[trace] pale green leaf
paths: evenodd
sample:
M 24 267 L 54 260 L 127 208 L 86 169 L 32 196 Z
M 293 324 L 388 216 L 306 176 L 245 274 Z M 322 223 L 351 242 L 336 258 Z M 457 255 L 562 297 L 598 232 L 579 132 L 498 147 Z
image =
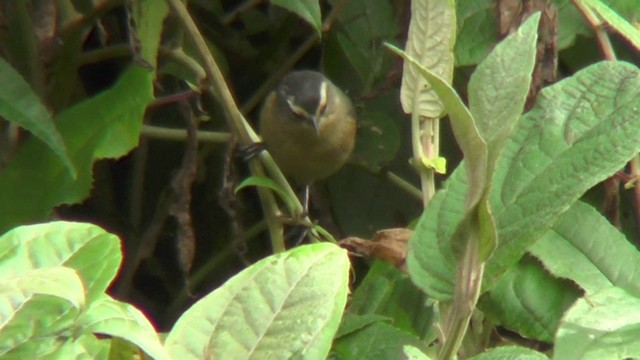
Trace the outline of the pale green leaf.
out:
M 536 256 L 553 275 L 574 281 L 589 294 L 614 286 L 621 288 L 636 296 L 640 296 L 640 254 L 634 246 L 594 208 L 584 203 L 578 201 L 564 214 L 554 226 L 552 230 L 548 232 L 529 249 L 530 253 Z
M 455 6 L 453 0 L 436 0 L 432 1 L 411 1 L 411 16 L 407 41 L 405 49 L 408 58 L 412 58 L 418 64 L 440 78 L 446 84 L 450 84 L 452 79 L 454 63 L 453 49 L 455 41 L 456 29 L 456 23 Z M 432 83 L 428 82 L 420 73 L 419 69 L 408 62 L 404 63 L 401 91 L 401 101 L 403 110 L 407 113 L 415 113 L 420 116 L 435 118 L 442 116 L 444 109 L 438 96 L 431 89 Z
M 640 298 L 634 297 L 618 287 L 613 287 L 588 295 L 578 301 L 566 314 L 558 330 L 554 344 L 554 359 L 563 360 L 591 360 L 636 358 L 640 357 L 640 307 Z
M 287 252 L 274 255 L 259 261 L 232 278 L 219 288 L 202 299 L 183 314 L 167 337 L 165 345 L 170 354 L 176 359 L 231 358 L 302 358 L 317 359 L 326 358 L 334 335 L 337 330 L 346 301 L 350 262 L 344 250 L 328 242 L 297 247 Z
M 485 352 L 469 358 L 469 360 L 548 360 L 549 358 L 545 355 L 529 348 L 518 346 L 500 346 L 491 349 Z
M 80 309 L 84 304 L 84 290 L 82 282 L 74 270 L 62 267 L 51 267 L 53 268 L 28 270 L 9 276 L 2 274 L 0 282 L 0 355 L 17 355 L 21 347 L 30 349 L 33 355 L 47 353 L 55 349 L 55 341 L 45 342 L 40 339 L 48 337 L 55 338 L 56 333 L 71 326 Z
M 403 350 L 405 355 L 408 360 L 428 360 L 433 359 L 427 355 L 419 349 L 416 347 L 409 345 L 404 345 Z
M 119 239 L 115 236 L 94 225 L 89 224 L 66 222 L 54 222 L 45 224 L 18 227 L 0 237 L 0 277 L 11 277 L 33 269 L 45 269 L 63 266 L 75 269 L 83 281 L 89 301 L 105 290 L 115 276 L 122 258 Z
M 140 310 L 129 304 L 122 302 L 116 300 L 107 295 L 103 295 L 98 299 L 91 303 L 82 316 L 78 319 L 77 326 L 81 328 L 84 333 L 91 333 L 107 335 L 124 339 L 140 347 L 143 351 L 154 359 L 159 360 L 171 359 L 166 352 L 153 326 Z
M 515 32 L 499 43 L 489 55 L 476 69 L 470 78 L 468 87 L 469 109 L 475 120 L 476 126 L 481 136 L 487 144 L 489 153 L 489 167 L 488 176 L 490 177 L 498 155 L 513 129 L 523 110 L 531 82 L 536 55 L 536 45 L 538 24 L 540 16 L 539 12 L 528 18 Z
M 391 45 L 387 44 L 388 48 L 395 53 L 403 57 L 406 65 L 411 67 L 416 75 L 424 79 L 431 85 L 433 93 L 440 99 L 450 119 L 456 140 L 463 152 L 465 157 L 465 164 L 467 171 L 475 186 L 473 193 L 469 198 L 477 200 L 484 190 L 484 181 L 486 176 L 487 152 L 486 144 L 481 137 L 475 125 L 475 121 L 472 115 L 453 88 L 443 79 L 427 68 L 419 63 L 419 60 L 414 58 L 409 54 Z

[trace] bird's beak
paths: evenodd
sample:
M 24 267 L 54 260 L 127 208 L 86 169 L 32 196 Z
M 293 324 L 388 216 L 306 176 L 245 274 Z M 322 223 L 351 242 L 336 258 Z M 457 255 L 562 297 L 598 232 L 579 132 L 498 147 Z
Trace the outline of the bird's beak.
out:
M 317 134 L 319 135 L 320 129 L 319 130 L 320 122 L 320 116 L 316 115 L 312 117 L 312 123 L 315 129 Z

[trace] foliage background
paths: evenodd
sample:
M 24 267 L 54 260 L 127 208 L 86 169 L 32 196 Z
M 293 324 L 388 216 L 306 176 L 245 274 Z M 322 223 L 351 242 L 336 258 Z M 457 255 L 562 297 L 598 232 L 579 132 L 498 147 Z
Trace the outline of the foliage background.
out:
M 184 164 L 186 134 L 176 141 L 152 126 L 100 131 L 91 134 L 106 146 L 94 158 L 113 158 L 94 162 L 90 194 L 65 195 L 77 185 L 53 182 L 60 170 L 33 168 L 18 184 L 7 175 L 26 146 L 34 149 L 25 162 L 50 154 L 48 147 L 31 145 L 29 134 L 3 122 L 4 141 L 0 142 L 4 174 L 0 184 L 3 222 L 0 231 L 51 217 L 87 221 L 100 225 L 124 239 L 125 266 L 111 292 L 117 297 L 138 305 L 164 330 L 192 303 L 249 264 L 272 252 L 266 233 L 255 227 L 262 217 L 254 191 L 245 189 L 237 195 L 227 190 L 249 173 L 225 141 L 202 141 L 195 156 L 197 167 L 189 206 L 194 232 L 195 259 L 187 277 L 179 259 L 178 222 L 171 214 L 171 204 L 177 201 L 171 183 Z M 391 171 L 414 185 L 419 182 L 407 160 L 411 157 L 409 118 L 402 113 L 398 97 L 403 63 L 382 47 L 384 41 L 401 46 L 405 42 L 411 3 L 397 0 L 365 1 L 320 1 L 326 27 L 319 40 L 317 31 L 297 15 L 267 2 L 252 2 L 191 0 L 188 6 L 223 71 L 235 98 L 248 120 L 255 120 L 260 102 L 283 74 L 292 69 L 321 69 L 355 101 L 360 131 L 352 162 L 325 183 L 318 184 L 315 216 L 339 238 L 346 235 L 370 238 L 377 229 L 407 226 L 421 214 L 421 200 L 398 188 L 386 175 Z M 134 107 L 140 113 L 151 99 L 150 89 L 137 89 L 131 84 L 116 83 L 136 63 L 139 71 L 149 64 L 157 70 L 153 92 L 156 99 L 145 111 L 144 124 L 184 130 L 186 114 L 195 114 L 200 131 L 227 131 L 221 109 L 192 91 L 198 85 L 197 70 L 189 61 L 194 48 L 174 19 L 165 19 L 157 64 L 135 51 L 138 40 L 146 43 L 145 23 L 136 23 L 135 10 L 123 1 L 77 1 L 54 5 L 37 2 L 3 2 L 0 36 L 1 55 L 30 85 L 62 131 L 66 115 L 89 123 L 106 113 L 108 122 L 122 118 L 125 110 Z M 484 58 L 498 40 L 496 12 L 491 1 L 458 1 L 458 38 L 455 51 L 456 61 L 455 85 L 463 96 L 472 68 Z M 568 0 L 558 0 L 558 79 L 566 77 L 602 58 L 598 46 L 582 16 Z M 605 183 L 591 190 L 584 199 L 604 211 L 636 246 L 640 238 L 633 190 L 621 190 L 619 198 L 612 195 Z M 44 202 L 59 205 L 51 215 L 48 208 L 14 217 L 12 211 L 24 206 L 21 194 L 40 191 L 47 196 Z M 462 156 L 445 121 L 440 144 L 449 169 L 454 169 Z M 639 65 L 638 53 L 622 38 L 611 36 L 619 58 Z M 609 1 L 610 5 L 631 21 L 640 17 L 640 8 L 627 1 Z M 69 116 L 66 110 L 110 88 L 111 94 Z M 358 260 L 354 285 L 375 286 L 362 281 L 370 263 Z M 407 319 L 398 325 L 417 328 L 429 321 Z M 135 263 L 138 248 L 150 249 L 148 256 Z M 382 274 L 394 271 L 377 264 L 372 268 Z M 355 306 L 370 306 L 361 297 L 353 299 Z M 408 298 L 417 304 L 421 300 L 414 291 Z M 183 49 L 185 57 L 177 57 L 174 49 Z M 82 127 L 75 122 L 70 128 Z

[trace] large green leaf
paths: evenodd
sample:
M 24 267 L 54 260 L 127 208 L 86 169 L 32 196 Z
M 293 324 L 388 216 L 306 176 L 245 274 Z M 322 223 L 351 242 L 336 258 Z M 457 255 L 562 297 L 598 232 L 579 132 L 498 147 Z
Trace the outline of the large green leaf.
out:
M 47 108 L 41 103 L 40 99 L 18 72 L 11 67 L 4 59 L 0 58 L 0 102 L 0 115 L 6 120 L 14 123 L 30 132 L 46 144 L 62 162 L 69 172 L 69 176 L 75 176 L 75 168 L 68 154 L 63 140 L 55 125 Z
M 332 339 L 338 327 L 348 293 L 349 263 L 346 251 L 328 242 L 298 247 L 287 252 L 268 257 L 251 266 L 229 280 L 221 287 L 203 298 L 183 314 L 167 337 L 165 345 L 170 354 L 177 359 L 230 358 L 288 358 L 295 357 L 315 359 L 325 358 L 329 351 Z
M 71 158 L 77 169 L 77 177 L 73 178 L 65 170 L 64 164 L 39 141 L 31 139 L 24 144 L 0 174 L 0 233 L 16 225 L 42 219 L 57 205 L 77 202 L 88 196 L 92 182 L 92 165 L 99 155 L 121 156 L 125 154 L 124 149 L 130 149 L 137 144 L 137 132 L 132 127 L 130 133 L 122 139 L 116 140 L 108 134 L 115 128 L 122 130 L 135 122 L 140 127 L 146 105 L 152 100 L 152 75 L 140 67 L 132 66 L 112 88 L 92 98 L 82 102 L 59 114 L 55 120 L 65 140 Z M 112 140 L 105 142 L 107 138 Z
M 551 343 L 564 312 L 581 296 L 581 291 L 570 281 L 555 278 L 549 274 L 531 257 L 524 256 L 521 261 L 509 270 L 492 289 L 481 297 L 478 305 L 480 310 L 495 323 L 517 332 L 520 336 L 545 342 Z
M 638 69 L 623 62 L 603 62 L 591 66 L 560 82 L 543 90 L 534 109 L 521 118 L 498 160 L 490 200 L 497 226 L 499 246 L 486 264 L 484 289 L 490 288 L 508 268 L 514 265 L 532 244 L 554 225 L 560 216 L 588 189 L 620 168 L 640 150 L 637 134 L 640 130 L 640 119 L 637 115 L 637 105 L 640 101 L 640 80 Z M 430 295 L 442 300 L 450 299 L 453 293 L 455 262 L 450 250 L 437 244 L 437 239 L 449 239 L 463 216 L 467 181 L 462 167 L 454 172 L 443 189 L 437 193 L 418 225 L 410 243 L 408 263 L 413 280 Z
M 640 354 L 640 298 L 634 297 L 618 287 L 612 287 L 586 296 L 577 302 L 567 313 L 558 330 L 554 344 L 554 359 L 571 360 L 590 360 L 638 358 Z
M 46 269 L 62 266 L 74 269 L 83 281 L 88 300 L 90 301 L 103 293 L 116 274 L 122 257 L 120 250 L 120 242 L 117 237 L 94 225 L 89 224 L 66 222 L 55 222 L 51 223 L 19 227 L 12 230 L 0 237 L 0 278 L 12 277 L 34 269 Z
M 553 275 L 571 280 L 580 286 L 589 294 L 614 286 L 618 287 L 640 298 L 640 254 L 634 246 L 594 208 L 582 202 L 576 202 L 559 220 L 554 226 L 552 230 L 548 232 L 529 249 L 530 253 L 536 256 Z
M 421 74 L 426 77 L 445 106 L 451 120 L 455 136 L 465 156 L 464 166 L 472 186 L 468 188 L 468 193 L 452 194 L 459 195 L 465 210 L 464 216 L 448 223 L 452 227 L 441 227 L 450 233 L 445 236 L 433 236 L 429 229 L 437 229 L 420 222 L 409 246 L 408 264 L 415 282 L 424 289 L 430 287 L 427 283 L 434 285 L 430 290 L 444 296 L 443 290 L 453 284 L 453 278 L 436 274 L 444 272 L 453 273 L 454 264 L 443 266 L 442 261 L 452 261 L 450 256 L 440 257 L 433 247 L 439 246 L 443 255 L 450 252 L 449 247 L 453 246 L 456 254 L 460 255 L 472 233 L 478 242 L 481 258 L 486 259 L 495 245 L 495 226 L 486 201 L 496 160 L 522 110 L 528 89 L 535 56 L 535 44 L 538 16 L 532 16 L 519 30 L 500 43 L 475 72 L 470 82 L 470 104 L 473 108 L 467 109 L 453 90 L 425 69 L 416 65 Z M 436 196 L 424 217 L 438 217 L 442 199 Z M 437 239 L 439 244 L 429 244 Z
M 536 106 L 520 120 L 513 136 L 507 144 L 497 167 L 491 197 L 491 202 L 497 224 L 499 244 L 487 266 L 485 274 L 485 284 L 487 288 L 493 285 L 505 270 L 515 264 L 530 246 L 545 233 L 572 204 L 586 191 L 618 170 L 640 150 L 637 135 L 640 131 L 640 118 L 637 113 L 640 100 L 640 73 L 636 67 L 622 62 L 600 62 L 580 71 L 573 76 L 541 91 Z
M 67 147 L 67 153 L 76 167 L 77 177 L 71 176 L 65 169 L 64 163 L 38 140 L 29 139 L 7 165 L 0 174 L 0 233 L 20 224 L 43 220 L 53 207 L 80 201 L 88 196 L 92 183 L 92 166 L 94 161 L 101 158 L 123 156 L 137 145 L 145 108 L 153 98 L 153 73 L 139 65 L 133 65 L 123 73 L 113 87 L 91 98 L 81 102 L 59 113 L 54 120 Z M 154 65 L 163 19 L 168 11 L 163 0 L 148 0 L 137 3 L 135 14 L 141 46 L 141 57 L 150 65 Z
M 107 295 L 103 295 L 91 304 L 78 320 L 77 325 L 84 333 L 91 333 L 107 335 L 124 339 L 138 346 L 154 359 L 159 360 L 170 359 L 158 337 L 156 332 L 153 326 L 141 311 L 129 304 L 122 302 L 116 300 Z

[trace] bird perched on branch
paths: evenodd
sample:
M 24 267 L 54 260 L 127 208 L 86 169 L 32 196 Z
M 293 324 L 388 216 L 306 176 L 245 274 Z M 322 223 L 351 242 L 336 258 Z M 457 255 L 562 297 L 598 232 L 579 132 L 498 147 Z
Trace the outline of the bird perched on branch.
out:
M 355 113 L 350 99 L 324 75 L 318 72 L 305 70 L 292 72 L 285 76 L 274 91 L 266 99 L 260 114 L 259 130 L 266 148 L 273 157 L 283 173 L 302 185 L 307 185 L 330 176 L 344 165 L 354 148 L 356 129 Z

